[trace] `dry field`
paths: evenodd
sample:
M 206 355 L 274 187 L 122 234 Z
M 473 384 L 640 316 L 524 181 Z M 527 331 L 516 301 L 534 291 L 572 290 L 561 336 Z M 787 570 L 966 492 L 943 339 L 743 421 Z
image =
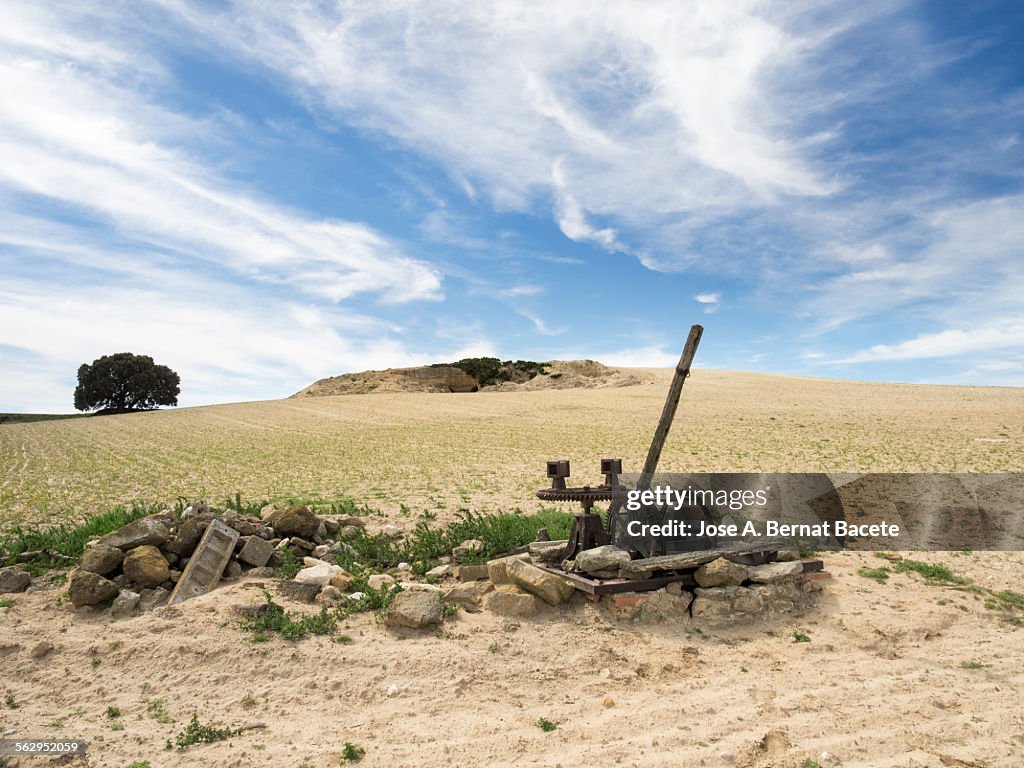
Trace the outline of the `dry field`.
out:
M 514 621 L 488 613 L 457 613 L 438 634 L 394 633 L 366 613 L 349 618 L 340 630 L 351 642 L 322 637 L 252 644 L 231 606 L 259 601 L 268 582 L 246 579 L 184 604 L 121 621 L 66 605 L 60 583 L 10 597 L 0 609 L 0 735 L 88 740 L 83 768 L 407 766 L 692 766 L 754 768 L 1020 768 L 1024 763 L 1024 632 L 972 593 L 926 584 L 917 573 L 894 573 L 882 584 L 859 573 L 884 564 L 870 553 L 846 552 L 824 556 L 834 578 L 818 606 L 806 613 L 715 630 L 692 621 L 643 627 L 619 622 L 579 595 L 570 606 Z M 1 513 L 6 523 L 83 515 L 130 499 L 224 498 L 238 491 L 246 498 L 355 499 L 385 512 L 378 522 L 410 523 L 424 510 L 444 521 L 456 508 L 533 510 L 546 458 L 570 458 L 578 481 L 595 480 L 598 458 L 619 454 L 629 470 L 639 467 L 664 400 L 668 372 L 644 373 L 656 383 L 619 389 L 452 395 L 390 394 L 252 403 L 114 417 L 0 426 Z M 689 384 L 662 463 L 665 470 L 1016 471 L 1024 470 L 1024 390 L 880 385 L 698 370 Z M 918 553 L 989 590 L 1024 592 L 1024 554 L 1005 553 Z M 195 711 L 201 722 L 225 726 L 266 725 L 220 743 L 166 750 Z M 366 750 L 359 764 L 342 760 L 346 741 Z M 41 640 L 55 646 L 44 658 L 30 653 Z M 18 766 L 58 765 L 41 758 L 25 758 Z M 542 717 L 557 726 L 548 733 L 537 726 Z M 312 611 L 279 598 L 291 611 Z
M 338 396 L 214 406 L 99 418 L 0 425 L 0 525 L 77 517 L 134 500 L 171 502 L 178 496 L 222 501 L 238 492 L 246 499 L 329 501 L 350 497 L 393 516 L 431 511 L 441 520 L 460 507 L 492 511 L 538 508 L 533 492 L 544 484 L 544 461 L 568 457 L 580 484 L 598 480 L 598 459 L 621 455 L 627 472 L 639 470 L 663 403 L 670 371 L 638 371 L 649 384 L 612 389 L 443 394 L 406 393 Z M 668 471 L 1024 471 L 1024 390 L 879 384 L 700 370 L 690 379 L 661 464 Z

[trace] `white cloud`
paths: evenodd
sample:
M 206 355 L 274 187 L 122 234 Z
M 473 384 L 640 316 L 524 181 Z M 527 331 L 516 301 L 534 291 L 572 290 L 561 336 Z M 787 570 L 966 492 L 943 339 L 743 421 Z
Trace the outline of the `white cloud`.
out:
M 532 322 L 536 330 L 543 335 L 550 336 L 560 335 L 566 332 L 566 328 L 551 328 L 538 316 L 531 312 L 523 310 L 516 310 L 519 314 Z
M 428 6 L 409 1 L 382 5 L 343 1 L 327 5 L 270 4 L 239 0 L 217 15 L 188 0 L 163 0 L 162 5 L 219 51 L 228 50 L 259 63 L 301 89 L 311 102 L 369 131 L 384 133 L 445 165 L 453 179 L 465 180 L 473 195 L 485 194 L 497 208 L 529 209 L 550 198 L 557 223 L 567 237 L 617 251 L 635 251 L 620 230 L 651 232 L 667 222 L 695 228 L 735 211 L 769 205 L 781 196 L 826 196 L 836 187 L 808 156 L 824 132 L 803 141 L 793 121 L 801 116 L 799 108 L 787 111 L 796 91 L 780 88 L 787 76 L 802 78 L 802 62 L 832 29 L 794 33 L 784 28 L 792 19 L 756 2 L 723 3 L 712 0 L 595 3 L 573 0 L 542 6 L 450 0 Z M 660 244 L 663 257 L 647 256 L 645 264 L 670 266 L 678 241 Z
M 1017 348 L 1024 350 L 1024 318 L 1011 318 L 1006 321 L 985 327 L 948 329 L 937 333 L 926 334 L 895 344 L 876 345 L 834 362 L 846 364 L 857 363 L 957 357 L 991 350 Z
M 387 302 L 440 297 L 440 275 L 431 266 L 403 255 L 399 247 L 365 225 L 346 221 L 317 219 L 266 201 L 221 177 L 179 145 L 202 140 L 216 144 L 216 132 L 224 127 L 180 116 L 152 104 L 133 89 L 117 82 L 123 70 L 130 72 L 135 51 L 118 49 L 53 25 L 52 19 L 45 30 L 24 22 L 7 28 L 2 41 L 5 56 L 0 64 L 0 157 L 0 188 L 10 196 L 41 196 L 59 202 L 124 236 L 226 269 L 246 278 L 286 285 L 336 302 L 360 292 L 378 293 Z M 31 17 L 18 5 L 8 8 L 15 20 Z

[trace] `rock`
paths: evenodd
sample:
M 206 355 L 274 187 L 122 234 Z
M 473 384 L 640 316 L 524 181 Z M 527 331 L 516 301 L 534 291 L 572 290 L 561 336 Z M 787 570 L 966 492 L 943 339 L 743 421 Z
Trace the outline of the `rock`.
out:
M 187 557 L 191 556 L 214 516 L 208 512 L 200 515 L 195 515 L 183 521 L 175 534 L 164 546 L 167 551 L 182 557 Z
M 465 565 L 459 566 L 458 572 L 459 580 L 463 582 L 473 581 L 488 578 L 490 573 L 488 564 L 478 564 L 474 565 Z
M 487 576 L 494 585 L 505 584 L 513 584 L 512 580 L 507 574 L 507 567 L 510 562 L 517 560 L 522 560 L 529 555 L 520 554 L 489 561 L 486 565 L 487 571 Z M 461 569 L 460 570 L 460 579 L 461 577 Z
M 268 504 L 261 509 L 260 513 L 260 517 L 265 523 L 270 518 L 277 512 L 276 507 L 272 504 Z
M 385 586 L 395 585 L 396 579 L 388 574 L 374 574 L 368 577 L 367 582 L 368 586 L 376 591 L 380 591 Z
M 444 594 L 445 602 L 453 603 L 471 613 L 479 612 L 482 608 L 484 596 L 493 590 L 494 586 L 488 581 L 476 581 L 458 585 L 447 590 Z
M 38 660 L 43 659 L 53 651 L 55 647 L 51 642 L 43 640 L 37 643 L 30 652 L 31 658 Z
M 402 571 L 408 572 L 412 570 L 411 564 L 407 562 L 400 562 L 397 566 L 397 570 Z
M 634 618 L 638 623 L 649 624 L 668 622 L 682 622 L 689 618 L 689 608 L 694 596 L 688 592 L 678 595 L 672 595 L 664 590 L 657 590 L 650 593 L 648 599 L 640 604 Z
M 307 539 L 314 537 L 320 525 L 320 521 L 307 505 L 293 505 L 269 518 L 277 536 L 289 536 Z M 315 547 L 310 546 L 310 551 Z
M 694 589 L 696 597 L 691 610 L 693 617 L 709 621 L 734 621 L 748 620 L 761 615 L 764 604 L 766 586 L 760 586 L 750 589 L 739 586 L 732 585 L 723 587 Z
M 452 570 L 451 566 L 447 564 L 443 564 L 427 571 L 425 575 L 431 578 L 443 578 L 449 576 Z
M 246 576 L 253 578 L 270 578 L 274 576 L 275 572 L 273 567 L 265 566 L 253 568 L 246 573 Z
M 381 533 L 386 538 L 394 539 L 401 537 L 402 533 L 401 529 L 397 526 L 392 524 L 388 524 L 383 527 Z
M 756 583 L 773 583 L 797 576 L 803 572 L 803 564 L 798 561 L 787 561 L 748 567 L 749 580 Z
M 397 585 L 404 591 L 428 591 L 443 594 L 445 590 L 436 585 L 420 582 L 400 581 Z
M 472 555 L 481 554 L 484 549 L 484 544 L 481 540 L 475 539 L 463 541 L 460 545 L 455 547 L 452 551 L 452 556 L 456 563 L 467 555 Z
M 162 587 L 158 587 L 154 589 L 145 589 L 141 592 L 138 606 L 139 612 L 147 612 L 160 607 L 166 604 L 170 597 L 170 592 Z
M 294 581 L 303 584 L 314 584 L 321 587 L 329 584 L 334 575 L 342 570 L 339 566 L 323 562 L 318 564 L 301 570 L 294 576 Z
M 560 562 L 562 553 L 567 545 L 567 541 L 564 540 L 560 541 L 541 541 L 533 542 L 528 545 L 528 551 L 531 558 L 534 562 L 556 563 Z
M 337 523 L 341 528 L 348 526 L 361 527 L 365 527 L 365 521 L 361 518 L 357 516 L 342 516 L 335 519 Z
M 801 556 L 799 550 L 781 550 L 777 552 L 775 559 L 780 562 L 789 562 L 801 560 Z
M 316 547 L 313 551 L 313 557 L 321 559 L 329 554 L 331 549 L 330 545 L 325 544 L 321 544 Z
M 328 585 L 324 585 L 316 597 L 316 602 L 321 603 L 327 603 L 335 601 L 344 596 L 343 591 L 335 587 Z
M 277 586 L 279 594 L 289 599 L 300 602 L 313 603 L 322 586 L 315 583 L 303 583 L 292 580 L 281 580 Z
M 261 567 L 266 565 L 274 551 L 273 545 L 268 541 L 258 536 L 249 536 L 244 539 L 244 544 L 238 555 L 238 560 L 256 567 Z
M 506 617 L 526 617 L 533 616 L 537 611 L 538 600 L 534 595 L 523 591 L 514 585 L 503 584 L 496 587 L 484 596 L 484 606 L 487 611 Z
M 17 593 L 24 592 L 29 586 L 32 580 L 30 574 L 19 566 L 9 566 L 0 568 L 0 594 L 7 593 Z
M 535 537 L 534 542 L 550 542 L 551 540 L 550 535 L 546 527 L 541 527 L 538 531 Z
M 339 535 L 347 539 L 354 539 L 362 533 L 362 528 L 349 525 L 341 528 Z
M 617 574 L 619 567 L 625 563 L 630 562 L 631 558 L 629 552 L 612 545 L 606 545 L 579 552 L 576 557 L 576 565 L 578 570 L 592 574 L 603 571 L 614 570 Z
M 139 604 L 141 597 L 139 593 L 127 590 L 122 590 L 114 600 L 111 607 L 111 615 L 116 618 L 126 618 L 132 615 Z
M 349 600 L 353 602 L 357 602 L 361 600 L 366 597 L 365 593 L 356 591 L 352 593 L 347 596 Z
M 348 591 L 352 582 L 355 578 L 350 572 L 340 568 L 334 572 L 328 585 L 344 592 Z
M 124 552 L 118 548 L 98 543 L 83 552 L 79 565 L 80 569 L 105 576 L 115 571 L 121 564 L 124 558 Z
M 88 571 L 76 570 L 70 578 L 68 593 L 69 599 L 75 607 L 87 606 L 100 604 L 113 599 L 118 593 L 118 587 L 111 581 L 97 574 Z
M 221 577 L 224 580 L 234 580 L 240 577 L 242 572 L 241 565 L 236 561 L 232 560 L 227 563 Z M 172 583 L 175 580 L 171 579 Z
M 337 536 L 342 526 L 337 518 L 329 517 L 321 518 L 321 522 L 325 529 L 327 536 Z
M 122 565 L 124 574 L 130 582 L 146 587 L 155 587 L 169 580 L 170 576 L 169 567 L 167 561 L 156 547 L 151 545 L 143 545 L 130 550 L 125 557 Z
M 384 619 L 385 625 L 393 627 L 405 627 L 415 629 L 441 624 L 443 620 L 443 602 L 440 592 L 417 591 L 399 592 L 386 612 Z
M 330 546 L 329 554 L 339 554 L 344 555 L 353 559 L 358 559 L 358 552 L 350 545 L 344 542 L 338 542 Z
M 302 557 L 307 555 L 313 551 L 317 545 L 311 542 L 297 536 L 292 536 L 288 541 L 288 548 L 298 557 Z
M 695 573 L 695 579 L 698 585 L 705 588 L 735 586 L 742 584 L 747 578 L 747 567 L 730 561 L 720 557 L 715 560 L 701 566 Z
M 569 600 L 575 592 L 573 585 L 565 579 L 548 572 L 522 560 L 512 560 L 506 567 L 507 576 L 517 585 L 529 592 L 533 593 L 551 605 L 559 605 Z
M 271 538 L 271 529 L 267 526 L 262 524 L 261 519 L 247 515 L 242 515 L 233 511 L 225 513 L 222 518 L 223 522 L 230 527 L 239 532 L 240 536 L 251 536 L 255 535 L 267 538 Z
M 128 550 L 141 546 L 159 546 L 171 539 L 171 531 L 169 525 L 161 519 L 152 516 L 134 521 L 111 533 L 99 538 L 98 543 L 124 550 Z

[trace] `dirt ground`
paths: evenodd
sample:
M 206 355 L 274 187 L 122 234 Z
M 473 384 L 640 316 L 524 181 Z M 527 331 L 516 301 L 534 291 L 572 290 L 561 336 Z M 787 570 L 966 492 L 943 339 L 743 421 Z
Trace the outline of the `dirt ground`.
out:
M 122 621 L 61 603 L 62 586 L 18 596 L 0 615 L 0 738 L 84 738 L 90 745 L 83 766 L 126 768 L 138 760 L 159 766 L 338 766 L 346 742 L 365 748 L 364 766 L 739 766 L 743 768 L 1021 768 L 1024 757 L 1024 633 L 971 593 L 925 584 L 917 574 L 901 573 L 880 584 L 857 572 L 881 564 L 871 553 L 824 554 L 833 579 L 816 607 L 800 615 L 715 629 L 691 623 L 639 626 L 617 621 L 581 596 L 568 607 L 513 621 L 488 613 L 457 613 L 438 634 L 388 631 L 369 613 L 351 618 L 338 630 L 351 644 L 327 637 L 253 644 L 231 606 L 261 601 L 266 582 L 244 580 L 182 605 Z M 575 478 L 596 477 L 597 459 L 614 454 L 638 467 L 663 401 L 667 374 L 658 383 L 615 390 L 448 395 L 367 395 L 265 403 L 0 427 L 4 462 L 4 515 L 45 518 L 60 509 L 59 488 L 74 511 L 120 499 L 131 488 L 150 490 L 163 475 L 171 493 L 197 487 L 209 494 L 351 495 L 385 511 L 385 519 L 408 525 L 419 510 L 436 510 L 440 523 L 457 507 L 532 509 L 531 491 L 544 484 L 543 461 L 572 458 Z M 1024 395 L 1021 390 L 884 385 L 698 371 L 688 386 L 663 466 L 664 470 L 1019 471 L 1024 467 Z M 1024 591 L 1024 553 L 916 553 L 990 589 Z M 263 723 L 226 742 L 165 750 L 196 712 L 200 721 L 234 728 Z M 38 660 L 31 651 L 44 640 L 55 649 Z M 57 765 L 44 758 L 19 758 L 23 766 Z M 412 508 L 408 520 L 394 506 L 396 500 Z M 542 717 L 558 725 L 548 733 L 537 725 Z
M 815 608 L 800 616 L 715 629 L 692 623 L 646 626 L 618 622 L 581 596 L 568 607 L 514 621 L 486 613 L 459 613 L 435 634 L 387 630 L 369 613 L 355 617 L 338 630 L 353 641 L 345 645 L 329 637 L 252 644 L 230 606 L 261 601 L 264 581 L 242 581 L 182 605 L 123 621 L 56 603 L 60 589 L 17 596 L 0 623 L 3 705 L 0 726 L 8 738 L 78 738 L 90 744 L 83 766 L 121 768 L 141 759 L 153 766 L 337 766 L 346 741 L 365 749 L 365 766 L 616 765 L 628 766 L 735 765 L 744 768 L 800 768 L 810 759 L 824 768 L 1015 766 L 1024 765 L 1024 630 L 1007 623 L 968 593 L 923 584 L 915 574 L 896 574 L 884 585 L 858 575 L 858 567 L 881 562 L 868 553 L 844 553 L 825 556 L 833 581 Z M 1019 585 L 1024 575 L 1022 554 L 919 555 L 993 589 Z M 233 727 L 265 724 L 228 741 L 166 751 L 195 711 L 201 722 Z M 43 639 L 56 646 L 44 659 L 32 659 L 31 649 Z M 57 764 L 44 758 L 21 758 L 21 766 Z M 541 717 L 558 725 L 549 733 L 537 726 Z M 121 717 L 109 718 L 107 707 L 119 708 Z M 794 631 L 811 639 L 796 643 Z

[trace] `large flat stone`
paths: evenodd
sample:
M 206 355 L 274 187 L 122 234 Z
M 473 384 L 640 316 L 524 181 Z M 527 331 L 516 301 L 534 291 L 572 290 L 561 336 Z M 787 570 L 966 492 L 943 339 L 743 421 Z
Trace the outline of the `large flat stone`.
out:
M 484 596 L 484 608 L 488 611 L 505 617 L 527 617 L 535 615 L 537 611 L 538 599 L 532 594 L 523 591 L 514 585 L 503 584 L 496 587 Z
M 163 520 L 150 517 L 146 517 L 132 522 L 115 531 L 100 538 L 98 543 L 125 550 L 145 545 L 160 546 L 169 540 L 171 536 L 171 529 Z
M 750 581 L 758 583 L 770 584 L 797 576 L 803 572 L 803 563 L 798 561 L 778 562 L 749 567 L 748 571 Z
M 575 588 L 569 581 L 522 560 L 513 560 L 506 565 L 507 576 L 518 586 L 536 595 L 551 605 L 559 605 L 569 600 L 575 592 Z
M 440 624 L 443 620 L 443 601 L 440 591 L 404 591 L 397 594 L 384 616 L 385 625 L 393 627 L 404 627 L 414 629 L 419 629 Z
M 577 569 L 590 574 L 594 574 L 609 570 L 617 572 L 620 567 L 631 561 L 631 556 L 628 552 L 613 545 L 607 545 L 581 551 L 577 555 L 575 561 Z

